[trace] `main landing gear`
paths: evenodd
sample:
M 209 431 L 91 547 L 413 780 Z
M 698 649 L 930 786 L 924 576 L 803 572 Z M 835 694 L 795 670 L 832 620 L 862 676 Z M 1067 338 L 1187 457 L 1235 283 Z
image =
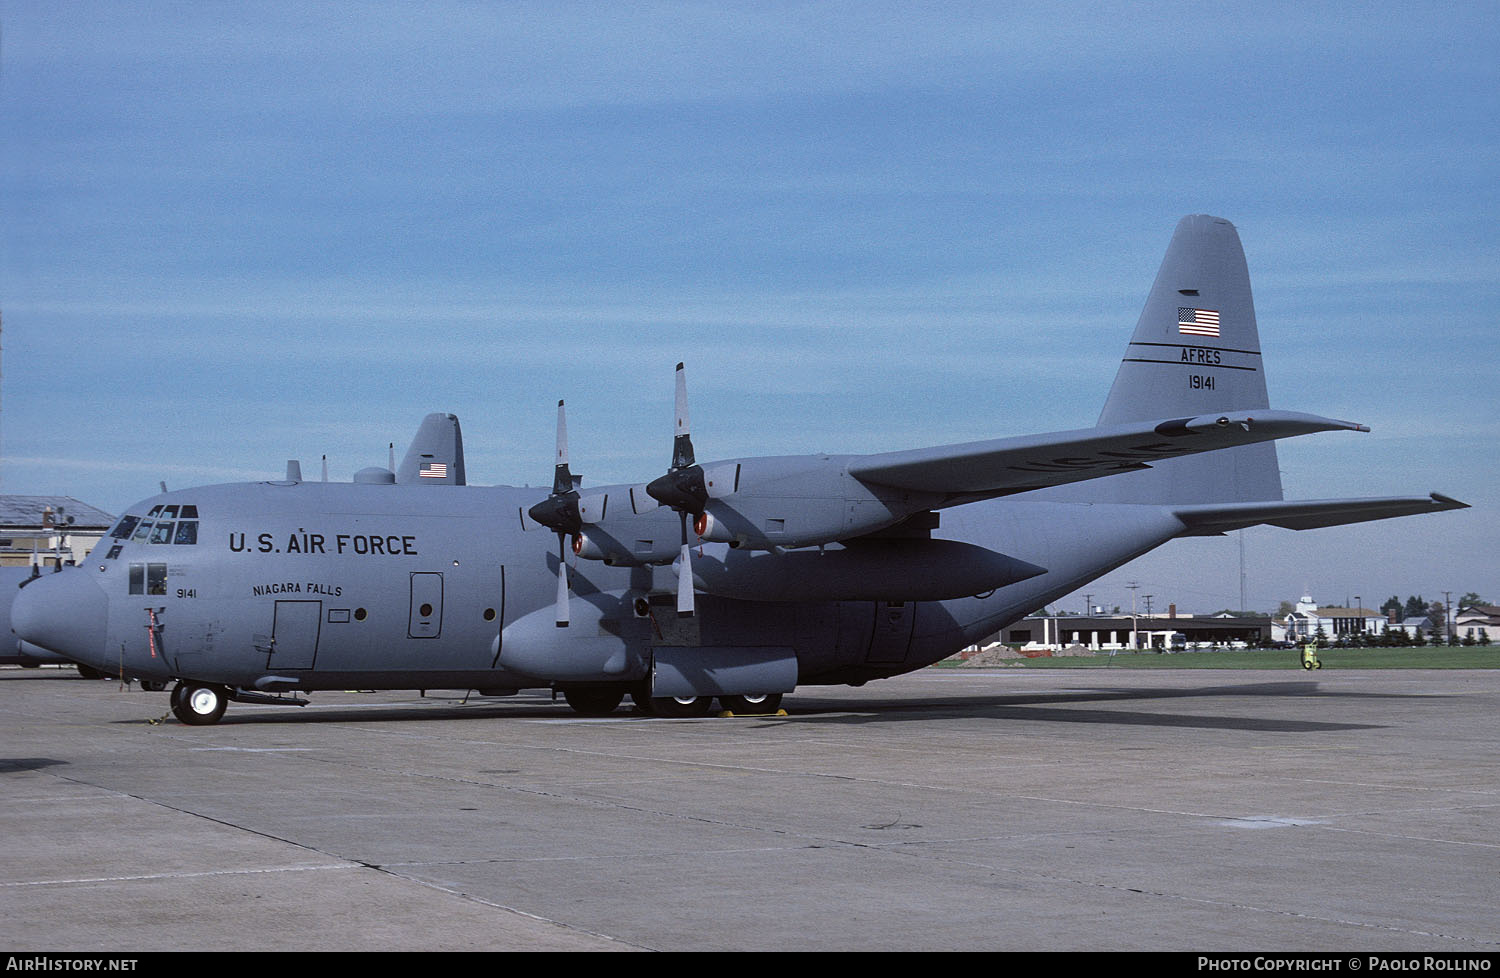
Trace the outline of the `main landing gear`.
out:
M 628 689 L 637 713 L 664 718 L 691 718 L 706 717 L 713 712 L 715 697 L 710 695 L 679 697 L 652 697 L 650 686 L 643 683 Z M 626 691 L 622 686 L 564 686 L 560 691 L 570 708 L 582 716 L 601 717 L 613 714 L 621 704 Z M 720 710 L 740 716 L 770 715 L 779 711 L 783 694 L 769 694 L 721 695 L 717 697 Z
M 723 710 L 739 715 L 764 715 L 775 714 L 779 709 L 782 699 L 782 694 L 766 694 L 719 696 L 719 703 Z
M 652 697 L 649 685 L 641 684 L 631 689 L 631 697 L 637 711 L 643 714 L 665 718 L 696 718 L 708 716 L 713 710 L 715 697 L 708 695 L 677 697 Z M 720 709 L 738 715 L 763 715 L 776 713 L 781 704 L 782 694 L 721 695 L 717 697 Z M 569 695 L 568 703 L 578 709 Z
M 583 716 L 598 717 L 609 715 L 619 706 L 625 694 L 622 689 L 595 688 L 581 687 L 565 689 L 563 693 L 565 700 L 573 710 Z
M 171 709 L 175 716 L 185 725 L 214 725 L 221 719 L 228 705 L 229 695 L 227 688 L 222 685 L 180 681 L 174 687 L 170 696 Z

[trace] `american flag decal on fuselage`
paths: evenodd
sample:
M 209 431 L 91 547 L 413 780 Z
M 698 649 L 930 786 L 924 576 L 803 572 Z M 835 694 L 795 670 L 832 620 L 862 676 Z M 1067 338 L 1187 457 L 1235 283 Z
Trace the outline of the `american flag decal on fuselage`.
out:
M 1180 334 L 1218 337 L 1220 333 L 1220 320 L 1219 311 L 1186 307 L 1178 307 L 1178 326 Z

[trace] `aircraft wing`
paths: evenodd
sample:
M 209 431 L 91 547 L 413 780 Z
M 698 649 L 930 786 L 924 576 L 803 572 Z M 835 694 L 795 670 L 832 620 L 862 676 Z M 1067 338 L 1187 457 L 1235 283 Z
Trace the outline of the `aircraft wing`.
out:
M 1421 496 L 1186 505 L 1174 508 L 1174 512 L 1189 528 L 1185 535 L 1215 535 L 1255 525 L 1266 524 L 1297 530 L 1316 528 L 1426 513 L 1468 508 L 1468 504 L 1436 493 Z
M 1195 417 L 1121 424 L 1077 430 L 862 456 L 852 461 L 847 471 L 862 482 L 909 490 L 962 495 L 998 496 L 1091 479 L 1147 467 L 1153 461 L 1328 430 L 1370 430 L 1363 425 L 1300 413 L 1265 409 L 1211 414 Z

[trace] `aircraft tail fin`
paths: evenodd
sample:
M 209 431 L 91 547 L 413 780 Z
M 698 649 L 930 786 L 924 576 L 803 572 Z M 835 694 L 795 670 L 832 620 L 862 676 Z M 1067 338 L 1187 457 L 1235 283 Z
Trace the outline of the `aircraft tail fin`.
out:
M 1229 221 L 1206 215 L 1185 216 L 1178 224 L 1099 419 L 1100 426 L 1162 418 L 1200 416 L 1220 411 L 1253 411 L 1270 407 L 1246 262 L 1237 231 Z M 1277 500 L 1283 499 L 1275 445 L 1269 442 L 1153 463 L 1150 469 L 1098 480 L 1076 490 L 1094 501 L 1158 503 L 1213 503 Z
M 407 485 L 467 485 L 460 425 L 456 416 L 443 413 L 433 413 L 425 417 L 397 472 L 397 483 Z

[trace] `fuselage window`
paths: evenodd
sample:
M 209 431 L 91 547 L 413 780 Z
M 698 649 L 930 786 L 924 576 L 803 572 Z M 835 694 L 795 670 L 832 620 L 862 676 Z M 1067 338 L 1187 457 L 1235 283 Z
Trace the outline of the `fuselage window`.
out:
M 167 564 L 163 563 L 148 563 L 147 568 L 147 587 L 146 594 L 151 595 L 166 595 Z
M 182 505 L 180 516 L 183 519 L 198 519 L 198 513 L 196 505 Z
M 194 520 L 185 520 L 178 523 L 174 543 L 181 545 L 185 544 L 190 545 L 196 543 L 198 523 Z
M 148 517 L 153 518 L 160 515 L 163 507 L 160 505 L 156 505 L 148 512 Z
M 162 515 L 169 519 L 175 519 L 178 514 L 178 505 L 175 505 L 164 506 Z
M 105 558 L 112 560 L 117 558 L 122 550 L 122 546 L 118 544 L 114 544 L 109 550 Z
M 155 544 L 169 544 L 172 540 L 174 523 L 165 520 L 157 523 L 150 537 L 150 543 Z
M 129 568 L 129 595 L 144 595 L 145 565 L 141 563 L 130 563 Z
M 145 542 L 150 535 L 150 532 L 153 526 L 153 522 L 148 519 L 141 522 L 137 528 L 132 538 L 133 542 Z

